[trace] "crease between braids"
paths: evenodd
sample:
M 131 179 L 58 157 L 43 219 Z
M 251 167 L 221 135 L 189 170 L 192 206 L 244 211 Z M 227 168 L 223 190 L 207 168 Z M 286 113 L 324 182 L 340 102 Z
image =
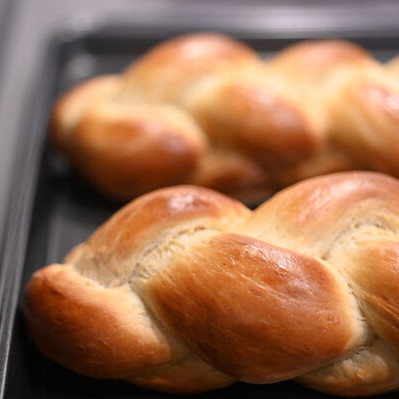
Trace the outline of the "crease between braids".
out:
M 271 59 L 263 60 L 248 46 L 232 38 L 218 34 L 202 33 L 167 39 L 138 58 L 119 75 L 100 76 L 84 82 L 63 95 L 54 105 L 50 132 L 54 142 L 81 174 L 106 195 L 121 200 L 129 200 L 135 196 L 159 187 L 182 183 L 206 186 L 224 192 L 245 202 L 259 203 L 275 190 L 308 177 L 339 171 L 358 169 L 374 170 L 399 176 L 397 137 L 399 118 L 399 87 L 397 58 L 386 64 L 379 63 L 364 49 L 353 43 L 342 40 L 320 40 L 300 42 L 279 51 Z
M 283 190 L 253 211 L 235 200 L 206 188 L 183 186 L 161 189 L 132 201 L 96 230 L 88 240 L 71 251 L 62 264 L 54 264 L 37 271 L 28 283 L 25 294 L 25 313 L 33 339 L 41 350 L 53 360 L 75 371 L 92 377 L 124 379 L 140 386 L 176 393 L 199 392 L 222 387 L 237 381 L 265 384 L 292 379 L 324 392 L 348 396 L 370 395 L 397 389 L 399 385 L 399 297 L 397 288 L 399 271 L 399 182 L 394 178 L 372 172 L 347 172 L 309 179 Z

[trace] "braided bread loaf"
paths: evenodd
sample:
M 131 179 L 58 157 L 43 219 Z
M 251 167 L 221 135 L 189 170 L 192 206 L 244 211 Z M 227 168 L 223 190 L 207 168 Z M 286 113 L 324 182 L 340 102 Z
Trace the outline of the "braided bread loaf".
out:
M 398 120 L 399 84 L 395 68 L 382 66 L 363 49 L 353 43 L 337 40 L 305 41 L 283 50 L 270 60 L 264 61 L 249 47 L 231 38 L 216 34 L 194 34 L 168 40 L 146 53 L 118 76 L 101 76 L 84 83 L 62 96 L 55 105 L 52 118 L 52 137 L 58 146 L 93 184 L 110 196 L 124 200 L 158 187 L 185 183 L 205 186 L 219 190 L 244 201 L 262 198 L 279 188 L 305 178 L 330 172 L 354 169 L 371 169 L 399 176 Z
M 293 379 L 321 391 L 342 395 L 368 395 L 398 389 L 399 383 L 399 182 L 391 177 L 373 172 L 342 172 L 305 181 L 283 190 L 252 212 L 237 201 L 206 188 L 187 186 L 164 188 L 142 196 L 125 206 L 68 255 L 63 264 L 53 264 L 36 272 L 29 281 L 25 293 L 25 313 L 33 339 L 41 350 L 52 359 L 75 371 L 92 377 L 124 379 L 137 385 L 170 392 L 198 392 L 226 386 L 238 380 L 261 384 Z

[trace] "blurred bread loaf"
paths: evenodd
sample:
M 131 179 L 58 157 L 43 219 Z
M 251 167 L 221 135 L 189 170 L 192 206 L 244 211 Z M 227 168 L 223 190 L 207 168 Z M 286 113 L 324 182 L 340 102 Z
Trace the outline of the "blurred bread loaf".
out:
M 251 47 L 230 37 L 214 33 L 199 33 L 165 40 L 134 61 L 120 75 L 95 77 L 61 96 L 54 106 L 51 129 L 54 142 L 80 172 L 100 190 L 109 196 L 124 200 L 159 187 L 184 183 L 206 186 L 226 193 L 243 201 L 264 197 L 282 187 L 305 178 L 330 172 L 355 169 L 375 170 L 399 176 L 398 130 L 399 76 L 395 71 L 395 61 L 384 66 L 357 44 L 342 40 L 319 40 L 299 42 L 279 51 L 270 59 L 263 61 Z

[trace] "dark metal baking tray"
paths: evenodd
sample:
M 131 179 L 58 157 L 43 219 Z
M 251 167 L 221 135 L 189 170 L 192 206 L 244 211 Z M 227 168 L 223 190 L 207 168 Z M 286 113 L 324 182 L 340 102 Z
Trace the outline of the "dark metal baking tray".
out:
M 77 375 L 47 360 L 34 347 L 26 331 L 21 311 L 23 288 L 32 272 L 49 263 L 61 261 L 64 255 L 75 245 L 83 240 L 98 226 L 119 208 L 120 204 L 110 202 L 103 198 L 83 182 L 56 152 L 52 150 L 47 141 L 48 120 L 52 103 L 59 94 L 88 77 L 103 73 L 120 72 L 136 57 L 154 44 L 171 36 L 196 30 L 217 30 L 205 26 L 194 29 L 194 25 L 181 28 L 160 26 L 138 29 L 104 25 L 84 32 L 67 32 L 55 34 L 51 39 L 36 88 L 28 102 L 24 130 L 20 132 L 19 147 L 15 165 L 13 189 L 11 193 L 6 235 L 2 248 L 2 263 L 0 271 L 0 378 L 0 395 L 5 398 L 159 398 L 172 396 L 138 388 L 124 382 L 97 380 Z M 257 32 L 231 28 L 222 31 L 249 43 L 265 57 L 294 41 L 314 37 L 345 37 L 355 41 L 369 49 L 381 60 L 385 60 L 399 52 L 399 31 L 374 31 L 371 35 L 366 31 L 339 32 L 325 31 L 298 32 L 281 35 L 277 32 Z M 259 398 L 326 398 L 330 396 L 315 392 L 293 382 L 285 382 L 277 384 L 260 386 L 238 383 L 225 389 L 193 396 L 199 398 L 225 398 L 233 396 Z M 386 394 L 383 398 L 394 398 L 396 394 Z

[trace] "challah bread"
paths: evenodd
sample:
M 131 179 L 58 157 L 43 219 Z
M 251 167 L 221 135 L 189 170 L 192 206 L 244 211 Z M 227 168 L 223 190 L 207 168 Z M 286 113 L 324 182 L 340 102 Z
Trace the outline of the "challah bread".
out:
M 122 379 L 144 387 L 175 393 L 199 392 L 222 387 L 240 381 L 262 384 L 294 379 L 318 390 L 339 395 L 356 396 L 377 394 L 399 388 L 398 280 L 399 252 L 399 180 L 374 172 L 344 172 L 306 180 L 281 191 L 252 212 L 239 202 L 207 188 L 182 186 L 161 189 L 142 196 L 127 204 L 66 257 L 63 264 L 53 264 L 35 272 L 26 286 L 24 308 L 29 329 L 36 344 L 49 358 L 77 372 L 93 377 Z
M 312 40 L 296 43 L 278 52 L 271 59 L 263 60 L 247 45 L 224 35 L 199 33 L 166 40 L 137 59 L 119 76 L 96 77 L 61 97 L 53 110 L 52 131 L 54 141 L 84 175 L 98 188 L 112 197 L 125 200 L 158 187 L 182 183 L 206 186 L 224 192 L 244 201 L 251 201 L 251 195 L 263 199 L 277 189 L 309 177 L 344 170 L 375 170 L 399 176 L 399 150 L 397 145 L 399 90 L 399 82 L 394 60 L 384 66 L 357 44 L 342 40 Z
M 291 95 L 289 89 L 264 72 L 264 63 L 251 48 L 231 38 L 217 34 L 194 34 L 171 39 L 160 44 L 138 59 L 119 76 L 96 77 L 61 97 L 54 106 L 52 118 L 52 134 L 54 141 L 84 176 L 105 193 L 113 197 L 125 200 L 154 188 L 179 183 L 203 185 L 226 192 L 244 200 L 247 192 L 265 197 L 275 188 L 271 186 L 268 166 L 277 164 L 289 164 L 310 156 L 320 147 L 319 132 L 310 112 L 302 110 L 301 99 Z M 143 146 L 146 154 L 136 158 Z M 151 134 L 155 123 L 158 134 Z M 112 176 L 119 182 L 114 188 Z M 208 167 L 208 161 L 218 166 L 214 167 Z M 170 158 L 176 160 L 169 166 Z M 96 130 L 101 131 L 97 140 Z
M 395 176 L 399 175 L 398 151 L 396 144 L 399 127 L 398 109 L 399 99 L 399 81 L 393 72 L 393 68 L 382 64 L 373 59 L 365 50 L 355 44 L 337 40 L 329 41 L 313 41 L 303 42 L 282 51 L 271 62 L 273 68 L 281 73 L 301 90 L 318 99 L 326 122 L 328 142 L 344 154 L 352 164 L 351 169 L 363 168 L 385 172 Z M 297 74 L 300 69 L 305 72 Z

